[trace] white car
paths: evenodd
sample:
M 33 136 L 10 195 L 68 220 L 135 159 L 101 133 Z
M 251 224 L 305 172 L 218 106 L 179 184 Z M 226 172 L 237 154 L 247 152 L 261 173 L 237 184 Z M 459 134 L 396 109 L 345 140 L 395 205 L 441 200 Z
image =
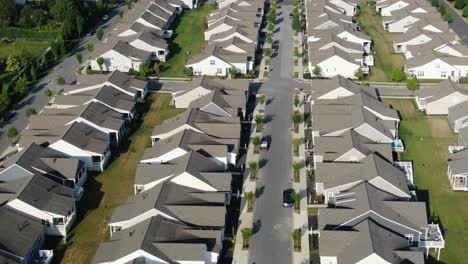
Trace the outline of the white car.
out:
M 104 15 L 102 18 L 103 21 L 107 21 L 109 18 L 109 16 L 108 15 Z
M 263 137 L 261 143 L 260 147 L 262 148 L 260 149 L 268 149 L 268 139 L 265 137 Z

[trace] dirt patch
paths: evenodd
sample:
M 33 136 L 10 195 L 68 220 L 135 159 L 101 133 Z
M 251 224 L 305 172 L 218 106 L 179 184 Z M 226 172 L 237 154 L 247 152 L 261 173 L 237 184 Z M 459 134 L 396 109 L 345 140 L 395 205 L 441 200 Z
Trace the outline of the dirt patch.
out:
M 428 121 L 430 125 L 433 138 L 444 138 L 451 137 L 453 133 L 449 125 L 447 120 L 445 120 L 445 118 L 437 116 L 433 116 L 428 118 Z

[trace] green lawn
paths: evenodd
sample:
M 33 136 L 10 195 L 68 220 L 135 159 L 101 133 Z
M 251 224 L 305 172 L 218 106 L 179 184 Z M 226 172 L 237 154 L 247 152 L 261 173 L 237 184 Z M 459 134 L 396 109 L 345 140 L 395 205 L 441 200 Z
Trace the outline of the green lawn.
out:
M 416 111 L 413 100 L 384 100 L 395 108 L 399 110 L 402 116 L 402 120 L 400 128 L 400 135 L 404 142 L 405 146 L 405 152 L 401 156 L 401 160 L 412 160 L 414 164 L 415 182 L 418 189 L 418 195 L 419 199 L 428 202 L 429 210 L 429 220 L 433 216 L 438 217 L 445 232 L 446 247 L 441 251 L 441 260 L 445 263 L 468 263 L 468 250 L 466 250 L 466 243 L 468 235 L 468 225 L 466 221 L 468 218 L 468 193 L 459 192 L 455 192 L 451 189 L 447 175 L 448 145 L 454 145 L 457 141 L 457 137 L 452 131 L 450 127 L 446 116 L 428 116 Z
M 71 232 L 66 245 L 61 245 L 55 253 L 54 260 L 55 263 L 90 263 L 99 245 L 108 238 L 108 229 L 107 224 L 110 219 L 115 207 L 124 203 L 133 192 L 134 177 L 137 165 L 145 149 L 148 145 L 153 128 L 159 124 L 164 120 L 174 116 L 184 110 L 182 109 L 175 109 L 169 105 L 171 100 L 170 95 L 162 94 L 152 94 L 148 99 L 151 103 L 150 108 L 144 116 L 143 122 L 138 130 L 129 139 L 130 144 L 128 150 L 124 151 L 110 164 L 106 170 L 95 177 L 89 176 L 85 188 L 85 194 L 79 204 L 86 208 L 80 208 L 85 214 L 78 217 L 84 217 Z
M 33 57 L 37 57 L 41 55 L 48 47 L 50 42 L 46 41 L 41 41 L 21 39 L 16 39 L 16 40 L 12 42 L 8 42 L 0 41 L 0 58 L 6 58 L 11 54 L 18 52 L 18 50 L 23 49 L 29 50 L 33 56 Z
M 190 10 L 184 12 L 180 19 L 175 21 L 176 28 L 174 32 L 174 37 L 169 41 L 170 57 L 166 62 L 162 63 L 160 69 L 161 71 L 160 76 L 165 77 L 187 77 L 185 70 L 185 66 L 188 59 L 201 52 L 205 44 L 204 35 L 203 33 L 206 26 L 206 18 L 211 11 L 215 9 L 215 4 L 205 4 L 198 8 Z
M 394 68 L 403 68 L 405 60 L 403 55 L 394 53 L 392 45 L 394 34 L 384 31 L 382 24 L 382 18 L 376 14 L 375 9 L 371 8 L 366 4 L 362 4 L 360 13 L 358 20 L 364 28 L 364 33 L 368 34 L 372 39 L 374 43 L 373 50 L 374 62 L 374 66 L 371 67 L 371 74 L 369 80 L 372 81 L 391 81 L 391 73 Z

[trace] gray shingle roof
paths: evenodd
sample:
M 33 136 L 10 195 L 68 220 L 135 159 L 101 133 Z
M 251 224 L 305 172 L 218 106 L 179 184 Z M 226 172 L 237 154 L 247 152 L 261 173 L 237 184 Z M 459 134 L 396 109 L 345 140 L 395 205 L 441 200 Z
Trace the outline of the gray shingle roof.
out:
M 461 94 L 468 95 L 468 85 L 458 84 L 449 79 L 447 79 L 437 84 L 427 88 L 417 90 L 416 95 L 421 98 L 425 98 L 426 103 L 434 102 L 443 98 L 455 92 L 460 92 Z
M 246 105 L 246 97 L 243 95 L 229 95 L 224 91 L 219 89 L 215 89 L 207 94 L 191 102 L 189 108 L 193 108 L 202 109 L 211 103 L 215 104 L 217 106 L 222 109 L 231 116 L 238 116 L 240 109 L 245 109 Z
M 247 54 L 242 53 L 238 53 L 223 49 L 223 48 L 218 46 L 215 44 L 211 44 L 207 46 L 206 46 L 200 54 L 192 58 L 191 58 L 187 61 L 187 65 L 189 65 L 197 63 L 202 61 L 212 56 L 213 56 L 227 63 L 245 63 L 248 61 L 247 58 Z
M 94 98 L 105 104 L 115 108 L 130 112 L 134 109 L 135 104 L 135 98 L 127 94 L 120 91 L 113 87 L 105 85 L 98 92 Z
M 312 93 L 312 98 L 318 98 L 332 91 L 341 87 L 349 91 L 350 93 L 355 94 L 362 92 L 377 99 L 378 98 L 377 93 L 375 89 L 370 87 L 363 87 L 353 81 L 346 78 L 340 75 L 337 75 L 329 79 L 313 79 L 311 87 Z
M 146 51 L 141 50 L 134 47 L 129 44 L 122 41 L 118 41 L 111 49 L 127 57 L 138 59 L 141 61 L 146 62 L 147 59 L 151 57 L 151 53 Z
M 139 39 L 144 42 L 151 46 L 160 48 L 161 49 L 168 49 L 168 43 L 163 39 L 154 31 L 149 31 L 145 30 L 139 35 L 138 39 Z
M 81 149 L 89 151 L 94 153 L 103 154 L 109 147 L 108 135 L 88 125 L 81 123 L 76 122 L 68 126 L 65 132 L 62 136 L 61 139 Z
M 467 116 L 468 116 L 468 101 L 465 101 L 448 108 L 448 118 L 450 122 L 454 122 L 458 120 Z

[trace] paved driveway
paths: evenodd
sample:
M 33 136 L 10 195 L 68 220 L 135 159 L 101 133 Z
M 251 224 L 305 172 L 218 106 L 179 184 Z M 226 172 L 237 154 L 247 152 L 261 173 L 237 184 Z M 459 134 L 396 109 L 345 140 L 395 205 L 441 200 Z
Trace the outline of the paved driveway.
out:
M 13 118 L 6 122 L 0 122 L 0 158 L 2 154 L 8 147 L 12 141 L 12 139 L 8 138 L 6 132 L 9 126 L 15 126 L 19 132 L 24 129 L 30 120 L 25 115 L 26 110 L 31 107 L 35 109 L 38 112 L 45 107 L 49 100 L 50 99 L 43 95 L 43 91 L 48 88 L 55 92 L 59 91 L 61 86 L 57 86 L 54 82 L 59 76 L 63 76 L 68 84 L 73 84 L 76 80 L 76 72 L 79 66 L 74 54 L 79 51 L 83 53 L 83 58 L 86 59 L 88 54 L 84 46 L 86 43 L 91 42 L 95 44 L 99 42 L 94 35 L 89 37 L 84 37 L 78 45 L 58 64 L 54 67 L 48 75 L 41 79 L 38 83 L 32 90 L 27 97 L 17 104 Z M 125 13 L 127 10 L 126 6 L 121 6 L 110 13 L 111 18 L 105 23 L 101 25 L 104 29 L 105 35 L 119 23 L 120 18 L 118 15 L 118 10 L 122 9 Z
M 291 187 L 290 175 L 292 163 L 291 128 L 291 116 L 293 109 L 293 99 L 294 87 L 305 87 L 309 84 L 298 83 L 292 79 L 293 69 L 293 46 L 291 22 L 287 15 L 292 12 L 293 6 L 289 3 L 288 5 L 280 4 L 283 6 L 276 11 L 281 14 L 275 29 L 274 40 L 279 42 L 279 55 L 271 59 L 272 71 L 271 78 L 262 85 L 261 92 L 265 93 L 269 100 L 266 107 L 266 118 L 271 120 L 265 124 L 264 135 L 269 136 L 271 140 L 270 149 L 264 152 L 262 157 L 264 165 L 260 170 L 260 178 L 257 185 L 259 194 L 255 205 L 254 220 L 249 263 L 263 264 L 278 263 L 284 264 L 292 262 L 292 209 L 282 207 L 282 191 Z

